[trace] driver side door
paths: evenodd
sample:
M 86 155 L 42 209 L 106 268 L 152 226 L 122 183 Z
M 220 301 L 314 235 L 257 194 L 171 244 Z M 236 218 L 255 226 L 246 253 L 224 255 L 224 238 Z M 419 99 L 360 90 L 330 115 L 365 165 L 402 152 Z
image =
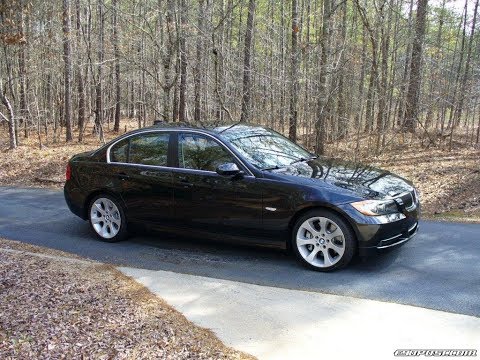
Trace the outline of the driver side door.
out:
M 218 165 L 226 163 L 236 163 L 239 168 L 243 170 L 243 165 L 239 163 L 232 153 L 214 138 L 204 134 L 189 132 L 182 132 L 177 134 L 176 145 L 177 163 L 173 173 L 175 208 L 175 219 L 179 227 L 194 229 L 201 232 L 220 233 L 226 236 L 253 233 L 260 229 L 261 225 L 262 205 L 262 197 L 255 178 L 249 174 L 240 177 L 222 176 L 215 171 Z

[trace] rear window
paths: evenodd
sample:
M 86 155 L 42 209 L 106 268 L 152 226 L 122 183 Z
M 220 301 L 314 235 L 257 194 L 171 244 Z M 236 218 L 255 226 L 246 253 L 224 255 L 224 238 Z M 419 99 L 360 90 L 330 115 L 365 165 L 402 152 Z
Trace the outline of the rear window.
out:
M 160 166 L 167 166 L 168 160 L 168 147 L 170 134 L 162 132 L 163 133 L 153 133 L 141 134 L 127 138 L 115 144 L 110 151 L 110 162 L 123 163 Z
M 169 135 L 168 133 L 151 133 L 153 134 L 148 134 L 132 137 L 130 141 L 129 158 L 129 163 L 160 166 L 167 166 Z

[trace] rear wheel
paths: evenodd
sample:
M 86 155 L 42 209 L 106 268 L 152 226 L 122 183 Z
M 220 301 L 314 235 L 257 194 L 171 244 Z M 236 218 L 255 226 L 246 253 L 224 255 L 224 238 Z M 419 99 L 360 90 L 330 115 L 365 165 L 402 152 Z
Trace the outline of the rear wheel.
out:
M 332 212 L 322 209 L 308 211 L 296 221 L 293 231 L 292 238 L 292 247 L 297 257 L 305 267 L 319 271 L 330 271 L 344 267 L 352 260 L 356 247 L 356 239 L 353 232 L 344 219 Z
M 102 194 L 93 198 L 89 207 L 89 219 L 91 227 L 97 236 L 99 238 L 103 241 L 110 242 L 115 242 L 123 240 L 127 237 L 127 226 L 124 212 L 118 200 L 109 195 Z

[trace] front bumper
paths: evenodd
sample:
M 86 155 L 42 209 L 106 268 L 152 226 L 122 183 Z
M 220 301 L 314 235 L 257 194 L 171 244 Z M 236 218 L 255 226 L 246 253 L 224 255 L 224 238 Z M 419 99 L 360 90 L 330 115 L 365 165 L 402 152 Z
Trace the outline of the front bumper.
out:
M 371 247 L 358 247 L 359 256 L 366 257 L 371 256 L 397 248 L 403 245 L 410 240 L 417 234 L 419 226 L 417 222 L 406 231 L 408 232 L 403 232 L 392 237 L 380 240 L 377 246 Z
M 366 216 L 358 212 L 349 204 L 342 205 L 341 209 L 348 215 L 358 240 L 358 252 L 360 256 L 370 256 L 396 248 L 401 246 L 413 238 L 418 231 L 418 219 L 420 211 L 420 205 L 418 202 L 412 211 L 404 211 L 405 218 L 395 221 L 386 223 L 380 220 L 379 217 L 370 216 Z

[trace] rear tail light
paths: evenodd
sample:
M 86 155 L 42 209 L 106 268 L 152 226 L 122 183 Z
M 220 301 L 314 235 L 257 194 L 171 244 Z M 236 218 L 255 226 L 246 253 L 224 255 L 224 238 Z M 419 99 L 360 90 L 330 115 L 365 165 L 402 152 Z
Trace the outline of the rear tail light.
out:
M 66 181 L 69 181 L 71 178 L 71 167 L 69 163 L 68 162 L 66 169 L 65 178 L 66 176 Z

